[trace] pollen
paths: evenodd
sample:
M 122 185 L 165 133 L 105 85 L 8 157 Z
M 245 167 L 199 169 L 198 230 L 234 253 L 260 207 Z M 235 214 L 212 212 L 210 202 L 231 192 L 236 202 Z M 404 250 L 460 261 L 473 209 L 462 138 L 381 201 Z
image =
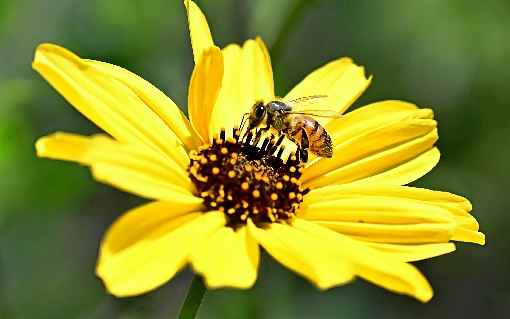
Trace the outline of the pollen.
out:
M 277 139 L 273 136 L 263 139 L 260 131 L 248 132 L 242 136 L 238 130 L 232 131 L 232 137 L 226 138 L 226 133 L 223 129 L 217 138 L 213 139 L 212 144 L 203 146 L 190 155 L 189 175 L 195 186 L 196 192 L 203 200 L 205 206 L 212 210 L 218 210 L 224 213 L 227 219 L 227 225 L 233 228 L 242 227 L 249 219 L 262 228 L 265 224 L 279 222 L 290 222 L 299 208 L 308 189 L 302 187 L 300 182 L 302 162 L 293 152 L 287 160 L 281 157 L 283 150 L 282 139 Z

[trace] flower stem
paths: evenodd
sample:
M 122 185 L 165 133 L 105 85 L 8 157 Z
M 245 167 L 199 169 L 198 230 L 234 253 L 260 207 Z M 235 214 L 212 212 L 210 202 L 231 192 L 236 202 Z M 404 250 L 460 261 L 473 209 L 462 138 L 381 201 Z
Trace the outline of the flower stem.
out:
M 201 279 L 198 275 L 194 275 L 191 283 L 189 287 L 178 318 L 181 319 L 194 319 L 198 311 L 203 299 L 206 289 Z
M 272 60 L 274 64 L 278 63 L 289 36 L 291 32 L 295 25 L 301 17 L 306 8 L 311 6 L 317 0 L 294 0 L 293 6 L 291 7 L 287 16 L 282 24 L 282 26 L 271 48 Z

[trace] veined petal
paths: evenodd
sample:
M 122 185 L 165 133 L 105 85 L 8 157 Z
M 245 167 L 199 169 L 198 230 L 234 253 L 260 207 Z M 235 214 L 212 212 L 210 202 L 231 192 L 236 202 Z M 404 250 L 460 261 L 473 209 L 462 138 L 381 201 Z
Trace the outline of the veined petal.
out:
M 212 112 L 222 85 L 222 80 L 224 72 L 224 67 L 223 56 L 219 48 L 215 47 L 211 47 L 203 52 L 201 60 L 195 67 L 191 77 L 188 98 L 188 111 L 191 123 L 202 139 L 204 143 L 209 143 L 209 130 Z
M 326 289 L 349 282 L 353 277 L 353 271 L 350 267 L 347 260 L 340 258 L 333 258 L 327 245 L 311 236 L 299 231 L 287 225 L 275 223 L 269 225 L 267 229 L 263 229 L 256 227 L 249 219 L 248 224 L 248 229 L 250 233 L 264 248 L 273 257 L 286 267 L 308 279 L 318 287 L 322 289 Z
M 416 159 L 431 149 L 438 138 L 437 133 L 436 123 L 432 118 L 432 111 L 425 109 L 411 109 L 410 105 L 406 104 L 401 107 L 409 109 L 391 112 L 395 114 L 381 116 L 383 121 L 372 120 L 370 116 L 364 116 L 363 111 L 353 112 L 352 119 L 348 113 L 345 117 L 345 126 L 341 125 L 343 118 L 331 123 L 331 132 L 334 148 L 332 159 L 318 158 L 310 163 L 305 169 L 303 176 L 306 186 L 315 188 L 334 183 L 338 184 L 352 182 L 380 174 Z M 373 106 L 367 108 L 367 113 L 376 113 L 389 107 L 383 104 L 381 107 Z M 422 174 L 426 172 L 421 165 L 415 173 Z M 396 104 L 394 101 L 385 103 Z M 361 121 L 356 121 L 357 117 Z
M 254 284 L 257 277 L 258 264 L 259 260 L 259 250 L 257 242 L 248 233 L 246 227 L 242 227 L 235 231 L 229 227 L 223 227 L 207 238 L 195 248 L 191 255 L 191 262 L 195 271 L 204 276 L 206 285 L 210 288 L 228 287 L 239 288 L 250 288 Z
M 302 97 L 317 95 L 326 95 L 327 97 L 321 99 L 315 100 L 313 106 L 310 106 L 311 109 L 317 109 L 332 110 L 336 112 L 343 113 L 365 90 L 371 82 L 371 77 L 366 79 L 364 68 L 355 64 L 350 58 L 340 58 L 329 63 L 319 68 L 311 73 L 297 85 L 285 96 L 284 100 L 289 101 Z M 322 124 L 326 124 L 330 120 L 326 119 L 320 119 Z
M 184 0 L 184 4 L 186 8 L 187 12 L 189 28 L 190 35 L 194 58 L 195 64 L 198 64 L 200 61 L 202 53 L 210 47 L 214 46 L 214 44 L 209 26 L 205 16 L 195 2 L 188 0 Z
M 483 234 L 478 232 L 479 225 L 474 217 L 470 215 L 471 205 L 468 200 L 460 196 L 444 192 L 401 186 L 356 184 L 334 185 L 312 190 L 305 198 L 305 205 L 300 213 L 302 218 L 313 220 L 317 223 L 342 233 L 367 241 L 385 243 L 416 244 L 439 243 L 451 240 L 458 240 L 484 244 Z
M 139 76 L 121 67 L 104 62 L 92 60 L 85 60 L 90 64 L 104 74 L 121 82 L 132 90 L 152 111 L 158 115 L 161 119 L 175 134 L 184 144 L 188 151 L 197 148 L 200 144 L 197 133 L 192 128 L 189 121 L 179 108 L 167 95 L 150 83 Z
M 256 101 L 268 101 L 274 98 L 274 87 L 272 69 L 268 52 L 264 44 L 261 39 L 253 40 L 250 39 L 245 42 L 242 48 L 238 45 L 232 44 L 223 49 L 224 64 L 225 68 L 223 79 L 223 84 L 212 114 L 210 129 L 210 134 L 216 134 L 221 128 L 231 128 L 239 125 L 245 113 L 250 112 L 251 108 Z
M 100 256 L 96 270 L 97 275 L 102 278 L 109 292 L 117 296 L 132 296 L 142 294 L 162 285 L 173 277 L 185 264 L 190 253 L 196 245 L 206 237 L 223 227 L 225 220 L 224 214 L 219 212 L 197 213 L 190 213 L 177 217 L 172 216 L 172 211 L 168 212 L 169 216 L 165 216 L 166 209 L 162 210 L 160 206 L 154 206 L 146 205 L 126 215 L 113 225 L 103 240 L 100 251 Z M 128 236 L 135 235 L 134 239 Z M 121 237 L 129 237 L 126 240 Z
M 342 258 L 350 263 L 355 274 L 375 284 L 383 287 L 394 292 L 411 295 L 423 302 L 427 302 L 431 299 L 433 294 L 431 286 L 419 271 L 411 265 L 400 261 L 367 246 L 361 242 L 352 239 L 310 222 L 298 218 L 293 222 L 293 226 L 303 232 L 312 235 L 326 243 L 330 250 L 331 259 L 334 256 Z
M 96 178 L 101 181 L 127 191 L 148 198 L 178 201 L 185 203 L 201 203 L 200 199 L 192 195 L 193 186 L 184 169 L 177 163 L 162 154 L 142 145 L 128 144 L 121 144 L 105 136 L 98 136 L 88 137 L 67 133 L 56 133 L 41 138 L 36 142 L 37 156 L 77 162 L 84 165 L 90 166 Z
M 86 61 L 81 59 L 73 53 L 59 46 L 50 44 L 42 44 L 37 49 L 33 63 L 33 67 L 71 104 L 80 112 L 120 142 L 140 144 L 146 145 L 170 157 L 186 168 L 189 160 L 181 142 L 159 117 L 127 86 L 120 81 L 101 72 Z

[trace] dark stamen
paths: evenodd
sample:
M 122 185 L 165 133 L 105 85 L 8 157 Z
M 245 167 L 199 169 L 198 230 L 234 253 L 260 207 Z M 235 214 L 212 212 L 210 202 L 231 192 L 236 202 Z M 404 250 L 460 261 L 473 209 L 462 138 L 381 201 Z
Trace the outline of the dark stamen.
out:
M 258 225 L 267 223 L 291 221 L 308 190 L 301 187 L 299 180 L 303 165 L 300 160 L 300 150 L 290 155 L 286 162 L 281 158 L 284 148 L 282 135 L 276 141 L 274 135 L 265 138 L 261 146 L 257 146 L 262 136 L 263 130 L 257 130 L 254 136 L 251 131 L 247 132 L 241 137 L 241 131 L 233 129 L 233 138 L 227 139 L 223 129 L 209 148 L 202 148 L 197 152 L 192 152 L 189 170 L 190 177 L 196 187 L 197 195 L 203 198 L 205 205 L 211 210 L 219 210 L 224 212 L 228 220 L 228 225 L 235 228 L 245 224 L 248 218 Z

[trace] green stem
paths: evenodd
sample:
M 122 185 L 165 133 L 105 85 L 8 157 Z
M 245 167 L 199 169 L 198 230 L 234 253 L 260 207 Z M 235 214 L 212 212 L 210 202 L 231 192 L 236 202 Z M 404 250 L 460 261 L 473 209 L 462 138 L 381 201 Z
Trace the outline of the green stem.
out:
M 195 318 L 203 299 L 206 289 L 201 278 L 195 274 L 189 287 L 183 304 L 181 308 L 180 313 L 178 319 L 193 319 Z
M 271 51 L 273 64 L 277 63 L 281 57 L 282 51 L 285 46 L 289 36 L 292 30 L 301 17 L 307 7 L 311 6 L 317 0 L 295 0 L 293 5 L 284 21 L 280 30 L 271 48 Z

